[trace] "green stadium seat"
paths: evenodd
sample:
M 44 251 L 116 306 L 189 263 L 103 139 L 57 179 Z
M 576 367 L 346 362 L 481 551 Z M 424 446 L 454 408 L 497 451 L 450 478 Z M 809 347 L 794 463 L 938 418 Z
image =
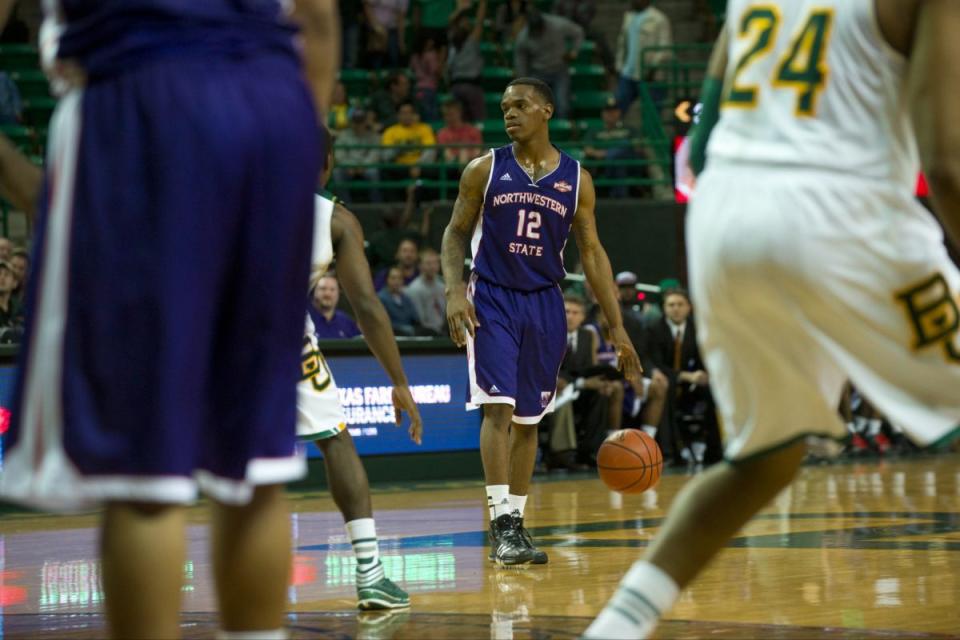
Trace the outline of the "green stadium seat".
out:
M 34 98 L 23 101 L 24 121 L 29 125 L 40 127 L 46 127 L 49 123 L 50 118 L 58 100 L 51 98 Z
M 594 61 L 594 57 L 596 50 L 596 45 L 593 41 L 585 40 L 582 45 L 575 63 L 585 65 L 592 64 Z
M 483 140 L 485 144 L 503 145 L 510 141 L 506 133 L 502 119 L 489 119 L 477 124 L 478 128 L 480 128 L 483 135 Z
M 569 120 L 563 120 L 553 119 L 549 121 L 549 128 L 552 142 L 559 143 L 568 142 L 576 138 L 577 129 L 573 122 Z
M 574 112 L 576 116 L 589 118 L 598 117 L 601 111 L 613 94 L 606 91 L 576 91 L 572 93 L 572 101 Z
M 489 42 L 485 41 L 481 43 L 481 50 L 484 60 L 485 66 L 512 66 L 513 62 L 513 43 L 502 44 L 498 42 Z
M 23 99 L 42 98 L 50 98 L 49 83 L 44 73 L 37 70 L 23 70 L 11 72 L 10 76 L 17 86 Z
M 39 54 L 36 48 L 30 45 L 0 45 L 0 70 L 7 71 L 32 70 L 36 70 L 40 68 Z
M 485 91 L 492 92 L 502 92 L 506 84 L 515 77 L 512 68 L 508 67 L 485 67 L 481 76 L 481 84 Z
M 577 121 L 577 127 L 579 130 L 581 138 L 585 137 L 587 133 L 602 129 L 604 125 L 602 119 L 598 118 L 585 118 Z
M 587 90 L 600 90 L 604 86 L 605 78 L 605 69 L 600 65 L 586 64 L 588 65 L 576 64 L 571 67 L 572 79 L 572 91 L 577 92 Z
M 340 81 L 344 83 L 348 97 L 363 96 L 368 96 L 371 90 L 372 74 L 369 70 L 351 69 L 341 69 L 339 76 Z

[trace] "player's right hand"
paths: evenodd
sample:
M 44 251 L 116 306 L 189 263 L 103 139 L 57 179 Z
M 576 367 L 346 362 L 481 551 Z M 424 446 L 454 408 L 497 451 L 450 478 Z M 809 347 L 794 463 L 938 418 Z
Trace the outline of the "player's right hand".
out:
M 408 432 L 412 440 L 419 446 L 422 442 L 422 431 L 423 427 L 421 418 L 418 407 L 412 397 L 409 387 L 405 385 L 401 386 L 394 386 L 392 393 L 392 402 L 394 406 L 395 414 L 395 421 L 398 427 L 402 421 L 402 415 L 405 411 L 410 417 L 410 425 Z
M 455 295 L 448 299 L 446 311 L 450 336 L 454 343 L 459 347 L 465 347 L 467 332 L 471 337 L 475 337 L 475 329 L 481 325 L 477 319 L 475 308 L 473 304 L 467 300 L 466 295 Z

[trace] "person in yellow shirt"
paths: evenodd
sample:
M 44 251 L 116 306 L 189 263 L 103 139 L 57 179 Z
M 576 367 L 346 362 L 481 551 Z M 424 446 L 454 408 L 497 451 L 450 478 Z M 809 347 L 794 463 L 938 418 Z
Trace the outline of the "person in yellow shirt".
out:
M 398 122 L 384 130 L 382 137 L 382 143 L 384 147 L 399 147 L 395 149 L 389 149 L 385 151 L 386 157 L 398 164 L 407 165 L 416 165 L 431 161 L 435 156 L 436 139 L 432 128 L 427 124 L 420 121 L 420 117 L 415 104 L 411 101 L 404 101 L 398 107 L 397 114 Z M 416 166 L 411 171 L 411 177 L 419 177 L 419 170 Z

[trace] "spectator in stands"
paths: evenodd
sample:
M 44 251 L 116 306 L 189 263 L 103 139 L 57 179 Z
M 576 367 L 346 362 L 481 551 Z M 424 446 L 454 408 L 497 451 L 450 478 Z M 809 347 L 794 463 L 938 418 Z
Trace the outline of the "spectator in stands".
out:
M 436 139 L 433 131 L 429 125 L 420 121 L 419 113 L 415 104 L 409 100 L 400 104 L 397 111 L 397 123 L 384 130 L 381 143 L 386 148 L 382 151 L 388 159 L 397 164 L 409 166 L 409 177 L 418 178 L 422 175 L 419 165 L 434 161 L 436 154 Z
M 357 66 L 359 50 L 361 18 L 364 12 L 363 0 L 338 0 L 342 36 L 341 43 L 341 67 L 345 69 L 352 69 Z
M 14 296 L 14 289 L 16 288 L 17 282 L 12 265 L 6 261 L 0 261 L 0 329 L 5 329 L 22 326 L 23 322 L 23 311 Z
M 514 49 L 514 72 L 517 77 L 533 76 L 546 82 L 554 93 L 555 103 L 554 118 L 567 119 L 570 115 L 570 97 L 571 81 L 569 65 L 576 59 L 584 38 L 583 29 L 575 23 L 563 17 L 542 13 L 538 10 L 531 8 L 527 12 L 527 24 L 521 31 L 517 38 Z
M 581 26 L 587 39 L 593 41 L 602 64 L 609 73 L 614 72 L 614 64 L 613 55 L 603 33 L 593 28 L 592 24 L 597 12 L 596 0 L 554 0 L 552 13 L 569 19 Z
M 10 263 L 17 283 L 14 292 L 14 296 L 20 306 L 23 307 L 29 272 L 29 264 L 30 262 L 29 253 L 26 249 L 18 248 L 13 251 L 10 259 Z
M 349 188 L 352 182 L 380 182 L 380 171 L 375 165 L 381 161 L 381 152 L 379 148 L 381 137 L 371 129 L 367 114 L 363 109 L 354 108 L 349 111 L 350 127 L 338 133 L 335 142 L 335 157 L 334 180 L 338 185 L 338 195 L 346 202 L 351 202 L 353 198 Z M 371 202 L 382 202 L 382 196 L 379 188 L 371 188 L 366 192 Z
M 483 24 L 487 9 L 487 0 L 479 0 L 475 18 L 471 20 L 468 8 L 460 7 L 451 17 L 448 34 L 449 52 L 446 71 L 450 92 L 464 104 L 464 117 L 471 122 L 484 121 L 486 113 L 481 77 L 484 67 L 484 61 L 481 49 L 481 43 L 483 32 Z
M 410 64 L 415 80 L 415 97 L 420 109 L 423 119 L 429 122 L 436 121 L 439 117 L 437 94 L 445 63 L 444 57 L 445 53 L 438 48 L 435 38 L 430 34 L 425 34 L 418 37 L 415 49 L 410 60 Z
M 625 12 L 617 47 L 616 67 L 619 74 L 619 82 L 617 92 L 617 100 L 623 113 L 627 112 L 640 93 L 640 85 L 646 82 L 652 99 L 659 107 L 664 97 L 663 89 L 650 85 L 658 79 L 656 66 L 661 65 L 670 58 L 670 51 L 657 51 L 643 52 L 646 47 L 663 47 L 672 45 L 670 21 L 664 13 L 652 5 L 652 0 L 631 0 L 631 11 Z
M 13 243 L 7 238 L 0 236 L 0 261 L 6 262 L 10 260 L 14 247 Z
M 482 134 L 478 128 L 464 121 L 463 116 L 463 105 L 457 98 L 451 98 L 444 102 L 442 110 L 444 125 L 437 133 L 437 143 L 441 145 L 464 144 L 473 146 L 455 147 L 444 148 L 444 157 L 449 162 L 455 162 L 462 166 L 483 153 L 483 141 Z
M 349 126 L 349 105 L 345 86 L 343 82 L 338 82 L 335 87 L 327 116 L 327 125 L 329 130 L 335 134 Z
M 585 301 L 577 295 L 568 293 L 563 297 L 567 322 L 567 349 L 558 374 L 558 393 L 563 391 L 570 384 L 579 394 L 573 405 L 577 455 L 581 462 L 595 463 L 596 451 L 611 428 L 611 406 L 616 403 L 611 401 L 611 394 L 615 392 L 618 385 L 603 374 L 608 368 L 601 366 L 598 357 L 598 336 L 596 331 L 584 325 L 585 313 Z M 623 400 L 620 394 L 620 401 L 616 402 L 618 411 L 615 417 L 619 418 L 619 402 Z M 555 445 L 556 453 L 563 456 L 561 448 Z
M 438 335 L 443 335 L 447 329 L 447 321 L 445 313 L 446 299 L 444 282 L 440 275 L 440 256 L 434 249 L 427 247 L 420 252 L 419 267 L 419 275 L 403 290 L 413 302 L 422 326 Z
M 403 280 L 401 287 L 409 285 L 419 276 L 418 263 L 418 244 L 411 238 L 403 238 L 397 246 L 394 256 L 394 264 L 377 272 L 374 277 L 374 288 L 379 291 L 383 289 L 386 284 L 391 269 L 399 269 Z
M 404 283 L 403 271 L 401 267 L 397 266 L 389 268 L 385 287 L 381 289 L 378 295 L 390 318 L 393 329 L 397 336 L 414 336 L 421 332 L 421 327 L 419 317 L 412 301 L 403 291 Z
M 353 319 L 345 312 L 337 308 L 340 296 L 340 289 L 338 281 L 335 275 L 328 273 L 319 280 L 313 291 L 313 305 L 309 309 L 310 315 L 315 327 L 315 334 L 320 339 L 349 339 L 360 335 L 361 331 Z
M 520 32 L 526 24 L 526 11 L 529 4 L 527 0 L 508 0 L 498 7 L 495 19 L 495 35 L 499 44 L 514 43 Z
M 667 413 L 671 433 L 657 434 L 666 458 L 673 451 L 676 463 L 696 463 L 717 461 L 722 455 L 719 432 L 713 400 L 709 387 L 710 380 L 697 347 L 696 327 L 691 314 L 692 310 L 688 294 L 683 289 L 672 289 L 664 293 L 664 318 L 651 331 L 649 342 L 651 359 L 655 367 L 665 375 L 669 382 Z
M 584 151 L 586 158 L 608 161 L 632 160 L 637 158 L 640 138 L 637 132 L 625 125 L 622 120 L 622 113 L 616 99 L 610 96 L 601 113 L 603 128 L 588 132 Z M 629 166 L 611 166 L 606 164 L 595 173 L 595 177 L 614 178 L 625 182 L 609 188 L 608 197 L 623 198 L 630 196 L 630 185 L 626 182 L 630 179 L 638 177 L 637 167 Z
M 400 66 L 406 49 L 404 39 L 406 24 L 406 15 L 409 5 L 409 0 L 363 0 L 367 26 L 367 44 L 368 66 L 375 69 L 387 68 L 396 68 Z
M 397 112 L 400 105 L 412 99 L 410 79 L 405 71 L 395 71 L 388 76 L 386 89 L 380 89 L 373 94 L 370 100 L 370 106 L 381 128 L 385 128 L 397 122 Z

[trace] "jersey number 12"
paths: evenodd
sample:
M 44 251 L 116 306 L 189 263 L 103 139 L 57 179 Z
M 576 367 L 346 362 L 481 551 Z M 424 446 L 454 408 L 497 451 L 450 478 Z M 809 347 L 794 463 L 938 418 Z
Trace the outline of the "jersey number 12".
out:
M 797 92 L 796 116 L 809 117 L 815 115 L 817 98 L 825 86 L 828 72 L 825 61 L 834 16 L 831 9 L 815 9 L 809 15 L 776 67 L 772 83 L 775 88 L 789 88 Z M 773 49 L 781 21 L 777 6 L 767 5 L 752 6 L 744 13 L 738 24 L 737 38 L 751 38 L 753 43 L 741 56 L 736 64 L 730 90 L 723 106 L 745 108 L 754 108 L 758 102 L 759 87 L 740 83 L 739 77 L 748 67 Z
M 525 237 L 529 239 L 540 239 L 540 233 L 538 230 L 541 226 L 541 214 L 536 211 L 527 211 L 521 208 L 518 212 L 517 236 L 521 237 Z

